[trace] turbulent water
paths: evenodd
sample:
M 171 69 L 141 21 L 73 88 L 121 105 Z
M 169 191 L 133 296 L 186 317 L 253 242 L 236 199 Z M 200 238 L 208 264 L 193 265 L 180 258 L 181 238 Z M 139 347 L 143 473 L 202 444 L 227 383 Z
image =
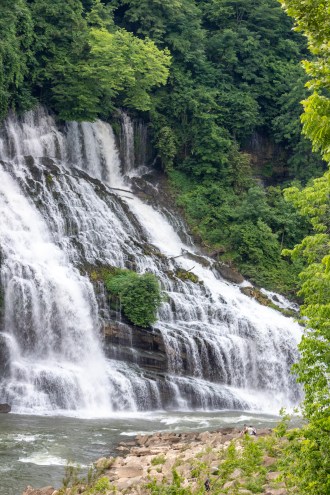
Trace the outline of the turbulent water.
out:
M 192 258 L 191 253 L 198 253 L 185 230 L 183 222 L 167 209 L 141 200 L 132 191 L 131 178 L 145 171 L 143 157 L 146 144 L 142 143 L 138 154 L 134 152 L 134 126 L 126 115 L 122 116 L 122 144 L 120 154 L 111 126 L 103 122 L 87 123 L 69 123 L 59 129 L 50 115 L 40 108 L 20 118 L 10 117 L 0 131 L 0 252 L 2 296 L 2 330 L 0 334 L 0 357 L 3 364 L 0 388 L 0 402 L 10 402 L 14 412 L 34 414 L 61 414 L 85 417 L 108 416 L 115 411 L 218 409 L 245 409 L 275 412 L 283 405 L 290 406 L 299 399 L 299 391 L 289 370 L 297 355 L 296 347 L 301 331 L 293 321 L 243 295 L 238 287 L 223 280 L 212 268 L 212 260 Z M 139 273 L 151 272 L 157 275 L 167 296 L 159 310 L 158 321 L 149 333 L 159 335 L 166 354 L 165 371 L 152 373 L 124 353 L 105 353 L 101 327 L 109 313 L 101 290 L 89 280 L 87 267 L 105 265 L 135 268 Z M 178 269 L 189 270 L 199 277 L 200 283 L 185 282 L 175 275 Z

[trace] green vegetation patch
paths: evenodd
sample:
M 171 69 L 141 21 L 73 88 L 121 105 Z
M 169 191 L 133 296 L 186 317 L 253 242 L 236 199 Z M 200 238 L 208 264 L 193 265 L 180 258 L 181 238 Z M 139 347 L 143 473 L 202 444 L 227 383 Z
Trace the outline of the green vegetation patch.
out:
M 151 465 L 156 466 L 154 465 L 158 465 L 165 464 L 166 460 L 164 455 L 160 455 L 155 457 L 151 460 Z
M 143 327 L 147 327 L 156 322 L 156 317 L 157 311 L 162 301 L 162 297 L 159 283 L 155 275 L 150 273 L 142 274 L 138 274 L 130 270 L 114 268 L 106 274 L 104 279 L 105 285 L 109 293 L 119 299 L 123 313 L 134 324 Z
M 173 171 L 169 174 L 170 183 L 178 205 L 182 207 L 186 219 L 195 238 L 208 248 L 209 252 L 218 252 L 218 259 L 224 262 L 228 262 L 237 267 L 241 274 L 259 286 L 282 293 L 291 294 L 295 292 L 299 283 L 298 274 L 302 268 L 302 260 L 297 259 L 290 261 L 280 256 L 282 249 L 295 244 L 309 231 L 306 221 L 284 197 L 280 187 L 270 187 L 265 189 L 252 179 L 252 174 L 246 177 L 245 184 L 241 181 L 237 190 L 231 186 L 237 184 L 235 174 L 228 178 L 232 183 L 215 179 L 196 179 L 183 172 Z

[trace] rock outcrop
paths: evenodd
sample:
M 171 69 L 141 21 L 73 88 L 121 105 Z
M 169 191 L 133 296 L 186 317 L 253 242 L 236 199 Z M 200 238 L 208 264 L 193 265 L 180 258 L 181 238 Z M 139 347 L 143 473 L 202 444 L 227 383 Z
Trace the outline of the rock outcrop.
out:
M 224 428 L 217 431 L 196 433 L 179 433 L 169 432 L 150 435 L 139 435 L 132 441 L 120 443 L 117 449 L 123 456 L 99 459 L 94 465 L 102 480 L 107 478 L 109 488 L 101 492 L 107 495 L 118 494 L 140 495 L 150 493 L 146 487 L 149 482 L 166 483 L 171 481 L 174 468 L 181 479 L 181 486 L 190 488 L 193 493 L 200 490 L 197 472 L 202 468 L 202 480 L 208 476 L 212 485 L 221 475 L 221 464 L 228 447 L 233 439 L 238 452 L 242 449 L 241 434 L 237 428 Z M 276 470 L 276 459 L 265 454 L 259 466 L 268 471 L 260 494 L 267 495 L 287 495 L 287 491 Z M 249 481 L 244 475 L 243 468 L 236 467 L 231 473 L 222 487 L 229 494 L 249 495 L 253 493 L 244 485 Z M 59 495 L 59 492 L 49 487 L 37 490 L 28 487 L 22 495 Z M 65 495 L 92 493 L 83 485 L 77 486 L 72 490 L 67 489 Z M 259 429 L 257 437 L 251 437 L 252 441 L 257 441 L 260 436 L 270 435 L 270 429 Z
M 5 403 L 4 404 L 0 404 L 0 413 L 7 413 L 11 412 L 11 406 L 9 404 Z

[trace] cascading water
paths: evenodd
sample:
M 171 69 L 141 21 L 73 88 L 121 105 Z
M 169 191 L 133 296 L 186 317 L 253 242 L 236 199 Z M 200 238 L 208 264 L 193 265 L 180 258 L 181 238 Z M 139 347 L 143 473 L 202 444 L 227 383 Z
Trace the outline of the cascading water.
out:
M 192 262 L 194 247 L 181 241 L 177 231 L 182 226 L 171 213 L 142 202 L 131 190 L 129 179 L 123 174 L 112 128 L 107 123 L 69 123 L 61 131 L 43 108 L 25 115 L 20 121 L 13 116 L 7 120 L 0 134 L 0 239 L 1 281 L 5 295 L 3 328 L 0 334 L 0 354 L 5 362 L 0 389 L 0 402 L 10 402 L 16 412 L 47 413 L 60 410 L 83 415 L 108 414 L 115 410 L 129 410 L 209 408 L 254 409 L 277 413 L 279 406 L 294 404 L 300 392 L 288 370 L 297 356 L 296 346 L 301 330 L 293 321 L 243 295 L 238 287 L 225 282 L 206 265 L 212 261 L 196 257 Z M 105 299 L 85 274 L 88 267 L 96 265 L 135 267 L 138 272 L 153 271 L 159 278 L 168 297 L 160 309 L 158 321 L 152 329 L 143 331 L 129 327 L 125 322 L 116 321 L 119 345 L 109 344 L 105 352 L 100 330 L 105 319 L 111 319 L 116 310 L 107 307 Z M 201 282 L 182 281 L 177 275 L 179 269 L 192 271 Z M 141 352 L 139 337 L 158 341 Z M 154 358 L 152 351 L 162 350 L 157 359 L 162 363 L 159 369 L 153 369 Z M 134 140 L 127 140 L 126 147 L 132 147 Z M 127 149 L 126 156 L 132 156 L 132 149 Z M 131 165 L 123 170 L 131 172 Z

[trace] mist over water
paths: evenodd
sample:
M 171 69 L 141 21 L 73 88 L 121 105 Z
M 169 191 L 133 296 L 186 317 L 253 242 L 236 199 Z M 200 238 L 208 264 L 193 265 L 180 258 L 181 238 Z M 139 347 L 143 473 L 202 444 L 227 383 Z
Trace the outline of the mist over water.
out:
M 109 417 L 118 411 L 178 410 L 182 411 L 224 409 L 250 410 L 276 414 L 281 406 L 293 406 L 299 399 L 299 390 L 289 370 L 297 356 L 297 344 L 301 334 L 299 326 L 291 320 L 243 295 L 238 287 L 223 280 L 212 268 L 212 259 L 202 264 L 188 255 L 199 251 L 192 244 L 182 222 L 161 206 L 146 204 L 132 192 L 130 177 L 140 173 L 135 165 L 144 165 L 140 149 L 139 160 L 134 161 L 134 127 L 126 114 L 122 118 L 122 149 L 120 154 L 112 128 L 106 122 L 70 123 L 59 129 L 50 115 L 40 108 L 19 119 L 13 116 L 7 120 L 0 133 L 0 236 L 1 282 L 4 294 L 4 315 L 0 340 L 0 351 L 5 363 L 0 388 L 0 402 L 10 402 L 15 413 L 72 415 L 82 417 Z M 135 266 L 139 273 L 152 272 L 159 278 L 167 297 L 160 309 L 153 331 L 159 333 L 165 348 L 167 368 L 164 374 L 151 373 L 118 353 L 116 360 L 107 358 L 103 348 L 99 298 L 83 267 L 101 264 L 122 267 Z M 188 270 L 198 276 L 200 283 L 184 282 L 174 275 L 178 269 Z M 154 251 L 146 255 L 145 245 L 154 245 Z M 121 163 L 120 156 L 126 156 L 126 162 Z

